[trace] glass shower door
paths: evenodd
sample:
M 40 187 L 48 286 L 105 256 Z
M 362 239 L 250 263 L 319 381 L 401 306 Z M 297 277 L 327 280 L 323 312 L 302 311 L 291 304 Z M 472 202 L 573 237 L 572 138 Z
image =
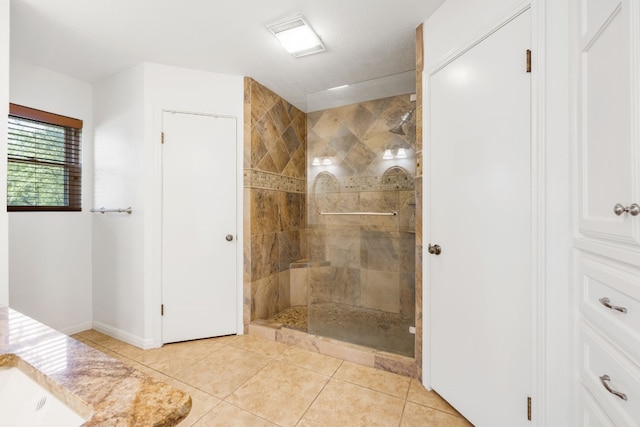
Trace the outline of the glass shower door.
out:
M 415 323 L 415 172 L 414 129 L 411 116 L 413 106 L 408 94 L 310 113 L 308 122 L 307 258 L 312 262 L 307 271 L 308 333 L 332 338 L 414 358 L 414 336 L 409 330 Z

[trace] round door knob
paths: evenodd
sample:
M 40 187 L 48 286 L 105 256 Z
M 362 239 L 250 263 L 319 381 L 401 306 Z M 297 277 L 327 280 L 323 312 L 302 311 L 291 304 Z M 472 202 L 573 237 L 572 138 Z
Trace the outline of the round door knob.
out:
M 233 236 L 232 234 L 227 234 L 229 235 L 225 235 L 227 236 L 225 237 L 227 241 L 232 241 L 234 237 Z
M 438 244 L 434 245 L 429 244 L 428 247 L 428 251 L 430 254 L 439 255 L 441 252 L 441 248 Z
M 619 216 L 626 212 L 633 216 L 636 216 L 640 214 L 640 205 L 639 205 L 635 203 L 631 204 L 629 207 L 625 207 L 621 204 L 619 203 L 615 205 L 613 210 L 616 215 Z

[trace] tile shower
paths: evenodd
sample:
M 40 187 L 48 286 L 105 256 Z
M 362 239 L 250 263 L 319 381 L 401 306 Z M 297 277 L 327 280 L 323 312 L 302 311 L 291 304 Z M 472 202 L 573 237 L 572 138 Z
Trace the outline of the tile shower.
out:
M 245 153 L 245 325 L 258 324 L 295 330 L 413 358 L 416 352 L 410 327 L 415 326 L 416 216 L 416 160 L 414 103 L 408 94 L 304 114 L 252 79 L 245 80 Z M 396 127 L 406 115 L 406 121 L 398 131 Z M 299 157 L 304 148 L 304 158 Z
M 389 132 L 413 107 L 408 94 L 310 113 L 307 117 L 307 255 L 310 260 L 324 260 L 328 265 L 309 267 L 307 281 L 296 281 L 297 275 L 291 275 L 291 290 L 301 286 L 308 291 L 308 332 L 407 356 L 414 357 L 414 337 L 408 329 L 414 325 L 415 301 L 415 205 L 414 186 L 415 164 L 415 128 L 411 119 L 403 127 L 402 135 Z

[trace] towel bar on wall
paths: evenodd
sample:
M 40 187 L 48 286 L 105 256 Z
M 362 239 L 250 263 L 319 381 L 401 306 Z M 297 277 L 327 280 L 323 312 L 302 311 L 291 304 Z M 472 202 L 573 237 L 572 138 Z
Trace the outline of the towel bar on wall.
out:
M 103 207 L 98 209 L 94 208 L 90 210 L 90 212 L 97 213 L 103 213 L 101 214 L 108 213 L 123 213 L 132 214 L 132 207 L 124 208 L 110 209 L 106 209 Z
M 359 215 L 380 216 L 397 216 L 397 212 L 320 212 L 321 215 Z

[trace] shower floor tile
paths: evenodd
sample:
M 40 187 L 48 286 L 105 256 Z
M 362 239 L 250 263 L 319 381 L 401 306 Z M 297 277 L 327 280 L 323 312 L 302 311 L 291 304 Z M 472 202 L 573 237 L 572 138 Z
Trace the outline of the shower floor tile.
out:
M 310 306 L 295 306 L 286 308 L 264 323 L 279 327 L 285 327 L 309 333 L 392 353 L 408 357 L 414 357 L 415 335 L 409 332 L 409 327 L 415 325 L 410 316 L 331 302 L 314 304 Z
M 160 380 L 182 389 L 191 395 L 193 404 L 190 414 L 179 426 L 183 427 L 250 426 L 327 426 L 331 425 L 366 426 L 429 426 L 465 427 L 473 426 L 434 392 L 429 392 L 417 381 L 398 375 L 361 366 L 335 358 L 253 336 L 232 336 L 165 345 L 162 349 L 140 350 L 91 329 L 72 336 L 82 342 L 121 360 Z M 167 363 L 182 359 L 184 363 Z

